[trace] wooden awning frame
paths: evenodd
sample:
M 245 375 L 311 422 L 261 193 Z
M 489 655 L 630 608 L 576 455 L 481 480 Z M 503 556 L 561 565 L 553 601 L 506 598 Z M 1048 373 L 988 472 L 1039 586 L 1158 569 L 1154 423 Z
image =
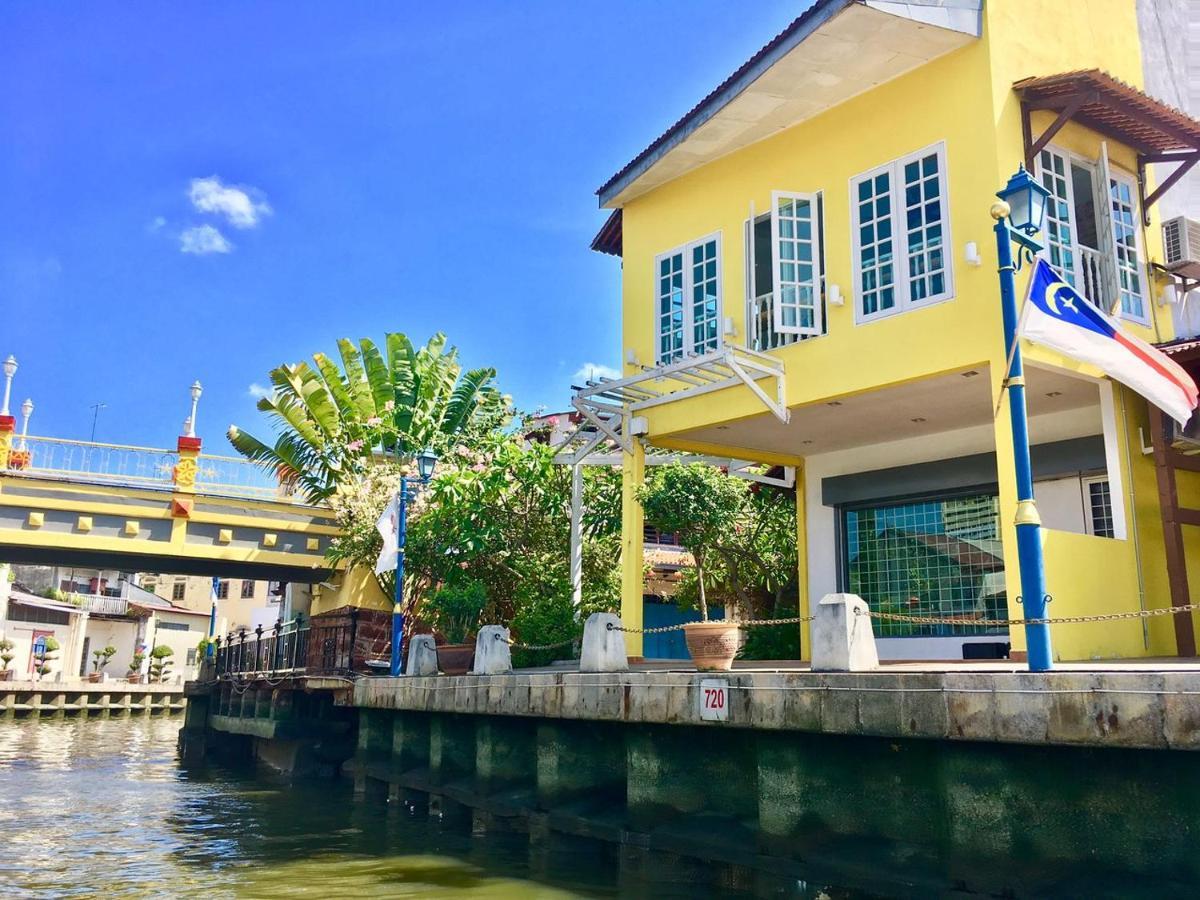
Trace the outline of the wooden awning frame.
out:
M 1200 122 L 1099 70 L 1085 70 L 1017 81 L 1013 86 L 1020 96 L 1026 169 L 1033 170 L 1038 155 L 1068 122 L 1074 121 L 1134 149 L 1138 155 L 1138 184 L 1144 225 L 1150 225 L 1149 209 L 1200 161 Z M 1153 163 L 1178 163 L 1176 167 L 1148 196 L 1145 192 L 1145 165 Z M 1036 111 L 1058 112 L 1055 120 L 1035 139 L 1032 127 L 1032 113 Z

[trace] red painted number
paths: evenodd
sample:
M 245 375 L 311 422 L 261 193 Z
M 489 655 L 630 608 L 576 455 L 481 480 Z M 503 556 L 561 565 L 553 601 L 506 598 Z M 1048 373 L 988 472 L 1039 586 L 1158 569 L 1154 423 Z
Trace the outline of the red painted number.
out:
M 709 709 L 723 709 L 725 706 L 725 690 L 717 689 L 705 688 L 705 706 Z

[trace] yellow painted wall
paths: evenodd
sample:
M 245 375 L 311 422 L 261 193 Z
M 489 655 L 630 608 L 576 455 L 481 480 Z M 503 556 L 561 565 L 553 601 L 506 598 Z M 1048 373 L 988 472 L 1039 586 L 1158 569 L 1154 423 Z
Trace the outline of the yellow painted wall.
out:
M 746 341 L 744 224 L 752 203 L 757 214 L 769 210 L 771 190 L 823 192 L 826 285 L 839 285 L 846 304 L 826 307 L 826 334 L 772 352 L 785 363 L 787 403 L 794 407 L 964 368 L 989 365 L 994 397 L 999 398 L 1004 358 L 990 205 L 1023 156 L 1019 102 L 1010 85 L 1023 78 L 1097 67 L 1137 86 L 1143 81 L 1134 0 L 995 0 L 986 4 L 984 38 L 781 133 L 708 164 L 627 203 L 623 217 L 623 359 L 630 349 L 644 365 L 655 362 L 654 259 L 658 254 L 716 231 L 722 237 L 722 315 L 734 320 L 733 344 Z M 852 259 L 850 179 L 877 166 L 939 142 L 945 143 L 950 217 L 947 250 L 953 266 L 954 297 L 948 301 L 856 325 Z M 1127 456 L 1122 432 L 1121 466 L 1127 492 L 1132 478 L 1137 520 L 1129 522 L 1129 540 L 1115 541 L 1057 532 L 1047 533 L 1047 571 L 1055 617 L 1167 603 L 1153 465 L 1134 446 Z M 735 422 L 765 412 L 747 389 L 736 388 L 647 409 L 650 440 L 659 445 L 760 458 L 739 439 Z M 1152 622 L 1147 643 L 1140 622 L 1103 626 L 1057 626 L 1055 638 L 1059 658 L 1164 654 L 1175 651 L 1169 618 Z M 1010 583 L 1010 614 L 1018 617 L 1011 437 L 1005 405 L 995 425 L 1001 487 L 1000 506 Z M 1099 157 L 1100 136 L 1074 123 L 1059 133 L 1054 144 L 1092 159 Z M 1169 309 L 1158 307 L 1159 289 L 1154 285 L 1149 301 L 1151 326 L 1128 325 L 1148 341 L 1172 337 Z M 679 432 L 716 423 L 732 423 L 725 446 L 694 446 Z M 1136 172 L 1135 154 L 1110 140 L 1108 150 L 1114 168 Z M 1134 436 L 1145 403 L 1122 393 L 1124 416 Z M 1094 376 L 1095 371 L 1036 349 L 1029 357 Z M 1142 233 L 1143 256 L 1161 257 L 1156 222 Z M 966 264 L 963 247 L 975 241 L 984 257 L 981 267 Z M 1053 117 L 1039 113 L 1033 125 L 1037 134 Z M 632 587 L 626 589 L 625 615 L 634 604 Z M 1027 271 L 1018 276 L 1018 293 L 1024 293 Z M 1023 636 L 1014 628 L 1014 644 L 1023 647 Z M 1140 545 L 1142 581 L 1137 578 Z
M 311 608 L 311 615 L 316 615 L 346 606 L 391 611 L 393 606 L 391 598 L 387 597 L 381 589 L 373 572 L 363 567 L 354 567 L 335 576 L 332 582 L 335 586 L 335 591 L 323 586 L 315 588 Z

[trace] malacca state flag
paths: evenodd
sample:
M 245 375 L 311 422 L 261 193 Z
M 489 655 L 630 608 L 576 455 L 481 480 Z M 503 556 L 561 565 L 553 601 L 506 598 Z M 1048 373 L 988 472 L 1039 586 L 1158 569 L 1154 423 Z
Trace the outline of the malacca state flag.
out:
M 1072 287 L 1061 279 L 1046 261 L 1039 259 L 1034 269 L 1019 327 L 1019 335 L 1075 359 L 1096 365 L 1109 376 L 1136 391 L 1182 425 L 1186 424 L 1198 402 L 1197 386 L 1185 370 L 1156 348 L 1123 330 L 1118 322 L 1089 303 Z

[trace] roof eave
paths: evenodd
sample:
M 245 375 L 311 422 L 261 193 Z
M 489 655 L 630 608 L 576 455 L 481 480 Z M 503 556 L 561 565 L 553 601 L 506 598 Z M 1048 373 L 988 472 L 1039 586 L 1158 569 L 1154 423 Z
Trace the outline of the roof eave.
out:
M 725 84 L 707 98 L 677 124 L 597 190 L 600 206 L 605 208 L 627 188 L 662 158 L 708 121 L 783 57 L 841 11 L 860 0 L 819 0 L 814 6 L 796 19 L 772 44 L 768 44 Z

